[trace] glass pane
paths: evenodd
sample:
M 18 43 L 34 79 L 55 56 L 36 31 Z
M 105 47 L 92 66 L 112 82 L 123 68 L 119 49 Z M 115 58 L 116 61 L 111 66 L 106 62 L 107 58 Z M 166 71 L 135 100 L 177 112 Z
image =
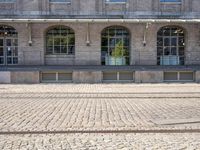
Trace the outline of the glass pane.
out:
M 185 45 L 184 41 L 184 37 L 179 37 L 179 46 L 184 46 Z
M 168 28 L 164 28 L 163 31 L 164 36 L 170 36 L 170 29 Z
M 48 46 L 46 50 L 46 54 L 53 54 L 53 47 L 52 46 Z
M 12 56 L 12 48 L 11 47 L 7 47 L 7 56 Z
M 159 36 L 163 36 L 163 29 L 160 29 L 157 34 Z
M 60 31 L 62 36 L 67 36 L 68 34 L 68 30 L 66 29 L 61 29 L 61 31 Z
M 123 34 L 123 29 L 116 29 L 116 35 L 118 36 L 122 36 Z
M 75 46 L 69 46 L 68 49 L 68 54 L 75 54 Z
M 0 39 L 0 46 L 3 46 L 3 39 Z
M 184 36 L 184 30 L 182 29 L 177 29 L 177 32 L 179 36 Z
M 4 52 L 3 47 L 0 47 L 0 56 L 4 56 Z
M 129 46 L 129 38 L 124 38 L 123 41 L 123 45 L 125 46 Z
M 123 56 L 129 57 L 129 49 L 128 48 L 124 48 L 123 51 Z
M 73 35 L 69 36 L 68 37 L 68 44 L 71 45 L 75 45 L 75 36 Z
M 109 37 L 111 37 L 115 36 L 115 30 L 113 29 L 109 29 Z
M 60 27 L 55 27 L 52 31 L 53 35 L 55 36 L 60 35 Z
M 0 64 L 4 64 L 4 58 L 2 57 L 0 57 Z
M 115 46 L 122 47 L 123 47 L 123 42 L 121 38 L 117 38 L 116 41 L 116 42 Z
M 172 47 L 171 50 L 171 55 L 177 55 L 177 52 L 176 47 Z
M 170 48 L 169 47 L 165 47 L 164 50 L 164 55 L 170 55 Z
M 108 46 L 108 39 L 106 38 L 102 38 L 102 41 L 101 46 Z
M 12 54 L 13 52 L 13 56 L 18 56 L 18 48 L 17 47 L 13 47 L 12 52 L 13 50 Z
M 54 46 L 54 53 L 59 54 L 60 52 L 60 46 Z
M 53 38 L 47 38 L 47 46 L 53 46 Z
M 61 45 L 60 38 L 55 38 L 54 41 L 54 45 L 57 46 Z
M 180 61 L 180 64 L 178 65 L 184 65 L 184 55 L 183 57 L 179 57 Z
M 15 57 L 13 59 L 13 64 L 18 64 L 18 59 L 19 58 Z
M 177 38 L 171 38 L 171 46 L 177 46 Z
M 171 31 L 171 36 L 178 36 L 178 32 L 177 28 L 172 28 Z
M 67 46 L 62 46 L 61 49 L 61 53 L 65 53 L 66 55 L 67 51 Z
M 64 45 L 62 46 L 66 45 L 66 47 L 68 43 L 68 39 L 66 38 L 62 38 L 61 41 L 61 45 Z
M 7 57 L 7 64 L 12 64 L 12 58 L 11 57 Z
M 18 46 L 18 39 L 14 39 L 13 42 L 13 46 Z
M 163 46 L 163 38 L 161 37 L 162 38 L 157 38 L 157 46 Z
M 170 38 L 165 38 L 164 41 L 164 46 L 170 46 Z
M 115 46 L 115 38 L 110 38 L 109 41 L 109 46 Z
M 157 50 L 157 54 L 158 56 L 162 56 L 163 54 L 163 47 L 158 47 Z
M 184 56 L 184 47 L 179 47 L 179 56 Z
M 6 44 L 7 46 L 11 46 L 11 39 L 6 39 Z

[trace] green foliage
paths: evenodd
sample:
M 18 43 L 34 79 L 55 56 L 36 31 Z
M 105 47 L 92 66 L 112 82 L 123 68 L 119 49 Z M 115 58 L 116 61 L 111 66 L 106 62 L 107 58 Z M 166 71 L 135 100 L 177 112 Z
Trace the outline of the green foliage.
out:
M 113 52 L 112 53 L 112 57 L 118 58 L 121 57 L 126 56 L 127 51 L 125 50 L 123 46 L 123 42 L 121 41 L 119 41 L 115 46 L 115 48 Z

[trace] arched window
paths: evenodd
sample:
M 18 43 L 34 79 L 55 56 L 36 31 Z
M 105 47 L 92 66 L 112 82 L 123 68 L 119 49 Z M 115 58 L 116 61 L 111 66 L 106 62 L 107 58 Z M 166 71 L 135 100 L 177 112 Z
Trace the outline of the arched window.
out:
M 4 25 L 3 25 L 1 26 L 0 27 L 0 65 L 7 65 L 18 64 L 18 34 L 16 30 L 12 27 Z
M 47 31 L 46 36 L 46 54 L 49 55 L 47 54 L 57 55 L 61 54 L 66 55 L 74 55 L 75 51 L 75 35 L 73 30 L 67 27 L 63 26 L 56 26 L 58 27 L 51 28 L 51 29 Z
M 167 27 L 163 27 L 158 31 L 157 36 L 157 64 L 160 65 L 184 65 L 184 52 L 185 46 L 184 31 L 182 28 L 178 27 L 170 26 L 165 26 Z
M 109 27 L 103 30 L 101 36 L 101 51 L 102 61 L 102 65 L 129 65 L 129 54 L 130 48 L 129 44 L 130 36 L 128 31 L 126 28 L 117 26 L 113 26 L 115 27 Z

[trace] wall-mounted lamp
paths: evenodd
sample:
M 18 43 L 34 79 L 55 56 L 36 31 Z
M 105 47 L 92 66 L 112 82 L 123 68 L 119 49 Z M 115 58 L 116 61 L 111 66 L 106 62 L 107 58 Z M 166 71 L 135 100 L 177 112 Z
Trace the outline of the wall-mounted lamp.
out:
M 29 46 L 32 46 L 32 41 L 30 41 L 28 42 Z

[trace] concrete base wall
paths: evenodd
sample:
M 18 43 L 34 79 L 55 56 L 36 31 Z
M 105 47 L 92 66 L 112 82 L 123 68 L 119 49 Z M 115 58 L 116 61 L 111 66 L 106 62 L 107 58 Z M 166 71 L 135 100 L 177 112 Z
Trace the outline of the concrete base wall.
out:
M 73 82 L 76 83 L 101 83 L 102 81 L 102 72 L 100 71 L 90 71 L 92 72 L 88 71 L 74 71 L 73 74 Z
M 23 72 L 22 71 L 18 72 L 11 72 L 11 83 L 40 83 L 40 76 L 39 71 L 27 71 Z
M 136 71 L 135 74 L 135 82 L 138 83 L 159 83 L 163 82 L 163 72 L 161 71 Z
M 40 71 L 1 71 L 0 74 L 0 83 L 4 84 L 7 83 L 19 83 L 24 84 L 28 83 L 33 84 L 40 83 Z M 103 82 L 102 71 L 73 71 L 72 76 L 72 81 L 75 83 L 101 83 Z M 164 80 L 164 72 L 162 71 L 135 71 L 134 75 L 135 83 L 162 83 Z M 194 71 L 194 82 L 199 83 L 200 83 L 200 71 L 196 71 L 195 73 Z
M 0 72 L 0 83 L 11 83 L 11 81 L 10 72 L 8 71 L 4 72 Z
M 196 71 L 195 76 L 195 81 L 198 83 L 200 83 L 200 71 Z

